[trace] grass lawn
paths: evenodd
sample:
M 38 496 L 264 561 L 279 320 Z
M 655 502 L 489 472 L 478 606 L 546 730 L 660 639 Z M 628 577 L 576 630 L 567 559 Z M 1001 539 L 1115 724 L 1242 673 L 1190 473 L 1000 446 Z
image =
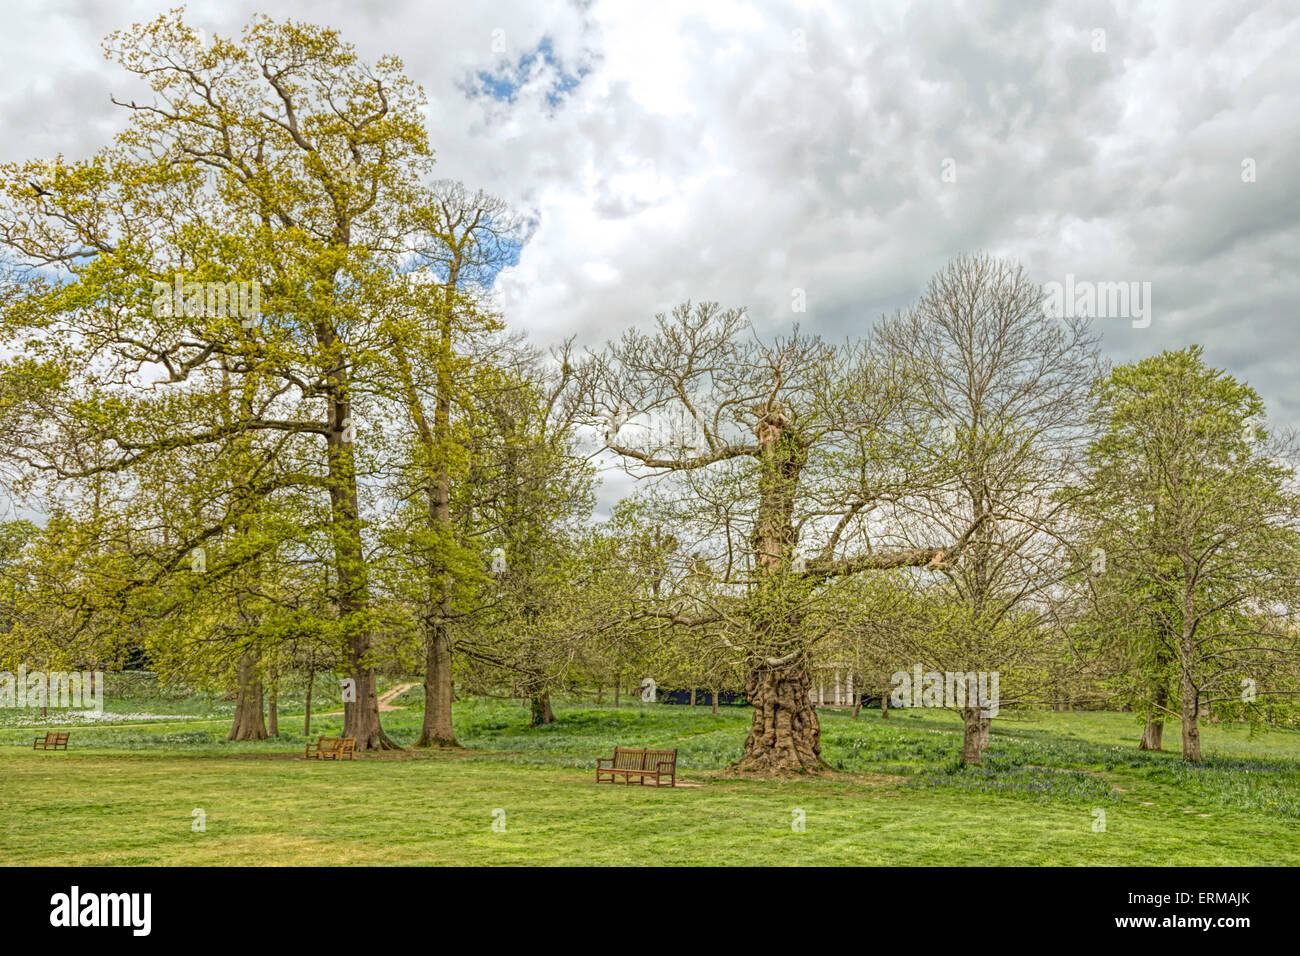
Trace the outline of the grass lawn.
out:
M 1140 728 L 1130 714 L 1045 712 L 999 716 L 982 770 L 959 769 L 960 725 L 955 716 L 935 711 L 894 711 L 889 718 L 823 710 L 823 752 L 838 774 L 790 781 L 742 780 L 727 776 L 724 767 L 738 756 L 749 711 L 634 704 L 618 709 L 560 702 L 554 725 L 531 730 L 519 703 L 472 700 L 457 705 L 455 720 L 464 751 L 365 756 L 348 763 L 302 761 L 301 717 L 281 717 L 281 740 L 226 743 L 227 716 L 72 727 L 72 750 L 45 754 L 28 748 L 41 727 L 0 726 L 0 865 L 534 864 L 1069 865 L 1294 865 L 1300 862 L 1300 732 L 1250 733 L 1245 727 L 1205 727 L 1205 766 L 1191 769 L 1173 753 L 1147 754 L 1135 750 Z M 617 744 L 677 747 L 683 788 L 667 789 L 594 783 L 594 761 Z M 421 719 L 418 687 L 397 701 L 410 706 L 384 715 L 385 727 L 399 743 L 414 740 Z M 315 717 L 312 734 L 339 732 L 341 717 Z M 195 808 L 205 811 L 206 831 L 191 830 Z M 1169 726 L 1167 745 L 1177 746 L 1177 727 Z M 1102 810 L 1106 830 L 1093 831 Z M 801 814 L 805 832 L 791 828 Z

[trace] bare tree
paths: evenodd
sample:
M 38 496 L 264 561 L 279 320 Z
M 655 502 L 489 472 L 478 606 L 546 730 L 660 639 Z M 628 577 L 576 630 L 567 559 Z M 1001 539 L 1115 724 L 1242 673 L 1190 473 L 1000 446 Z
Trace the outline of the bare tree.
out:
M 907 435 L 890 427 L 906 392 L 906 382 L 864 345 L 833 347 L 800 332 L 766 343 L 754 336 L 742 310 L 686 303 L 657 318 L 653 335 L 632 330 L 593 359 L 586 371 L 593 381 L 590 423 L 602 430 L 606 445 L 635 474 L 670 479 L 678 502 L 696 502 L 695 509 L 678 508 L 672 533 L 685 540 L 690 524 L 720 586 L 711 594 L 678 595 L 644 613 L 673 625 L 729 624 L 718 637 L 743 656 L 753 720 L 737 769 L 747 772 L 811 771 L 823 768 L 818 721 L 808 692 L 808 653 L 825 628 L 811 628 L 810 611 L 829 582 L 861 572 L 906 567 L 940 568 L 955 559 L 969 538 L 971 528 L 942 545 L 902 545 L 878 529 L 867 535 L 869 517 L 932 480 L 928 469 L 903 465 L 913 447 Z M 817 546 L 801 551 L 801 538 Z
M 936 527 L 951 535 L 976 526 L 961 561 L 942 568 L 948 596 L 961 612 L 929 640 L 907 646 L 946 672 L 1000 671 L 1001 705 L 1041 697 L 1046 685 L 1044 630 L 1051 622 L 1050 589 L 1062 568 L 1051 559 L 1065 533 L 1068 516 L 1060 491 L 1081 476 L 1091 388 L 1100 370 L 1096 336 L 1086 319 L 1056 319 L 1045 314 L 1042 291 L 1018 264 L 981 253 L 957 257 L 933 278 L 915 306 L 881 326 L 880 338 L 898 366 L 909 369 L 914 383 L 905 404 L 919 427 L 926 459 L 940 464 L 948 479 L 930 493 L 909 500 L 920 534 L 933 534 Z M 979 764 L 991 717 L 1000 703 L 968 699 L 960 709 L 964 724 L 963 762 Z

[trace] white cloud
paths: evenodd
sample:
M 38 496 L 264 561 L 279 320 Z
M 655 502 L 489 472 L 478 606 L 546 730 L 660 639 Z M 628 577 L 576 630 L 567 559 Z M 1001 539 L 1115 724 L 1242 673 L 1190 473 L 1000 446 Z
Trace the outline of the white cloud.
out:
M 1295 3 L 1028 5 L 1010 0 L 961 5 L 889 3 L 562 3 L 335 3 L 280 2 L 277 13 L 335 25 L 369 57 L 397 51 L 426 91 L 438 174 L 498 193 L 537 218 L 538 226 L 518 265 L 499 279 L 508 318 L 544 343 L 571 333 L 592 344 L 687 297 L 748 305 L 760 327 L 800 323 L 834 338 L 859 332 L 881 313 L 905 305 L 948 257 L 980 247 L 1020 257 L 1037 278 L 1152 281 L 1157 312 L 1150 329 L 1105 325 L 1106 347 L 1120 361 L 1202 341 L 1209 359 L 1254 383 L 1280 419 L 1300 422 L 1300 385 L 1281 356 L 1296 351 L 1300 282 L 1296 262 L 1300 197 L 1300 59 L 1289 54 L 1300 34 Z M 27 6 L 11 14 L 0 44 L 11 80 L 0 93 L 4 158 L 86 151 L 103 141 L 117 120 L 107 96 L 129 83 L 99 56 L 98 39 L 112 27 L 149 18 L 171 2 L 99 5 Z M 566 73 L 588 72 L 556 106 L 548 102 L 558 71 L 537 75 L 509 104 L 466 97 L 464 81 L 533 51 L 545 36 Z M 253 4 L 190 4 L 189 16 L 201 26 L 230 33 L 252 14 Z M 1241 183 L 1240 162 L 1249 155 L 1259 164 L 1256 184 Z M 808 313 L 789 310 L 793 287 L 807 291 Z M 1092 30 L 1106 30 L 1106 52 L 1092 52 Z M 946 158 L 956 161 L 957 182 L 940 179 Z

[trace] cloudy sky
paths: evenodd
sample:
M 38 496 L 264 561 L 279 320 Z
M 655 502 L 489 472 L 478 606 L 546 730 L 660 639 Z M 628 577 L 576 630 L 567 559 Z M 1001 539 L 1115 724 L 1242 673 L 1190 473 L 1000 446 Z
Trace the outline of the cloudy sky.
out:
M 837 340 L 912 302 L 932 273 L 955 254 L 982 248 L 1021 260 L 1038 282 L 1150 282 L 1151 323 L 1139 329 L 1127 318 L 1101 319 L 1107 353 L 1118 362 L 1201 342 L 1209 360 L 1257 386 L 1278 423 L 1300 423 L 1300 383 L 1295 370 L 1300 319 L 1300 2 L 1031 3 L 1018 0 L 961 4 L 724 2 L 398 2 L 313 0 L 309 3 L 189 3 L 186 19 L 209 32 L 232 35 L 257 11 L 330 24 L 370 59 L 396 52 L 426 92 L 439 173 L 505 197 L 538 222 L 518 264 L 499 278 L 508 320 L 545 345 L 571 333 L 591 345 L 688 297 L 747 306 L 760 329 L 778 330 L 795 321 Z M 0 48 L 6 82 L 0 88 L 0 160 L 87 155 L 109 138 L 123 120 L 109 94 L 139 96 L 130 79 L 103 58 L 99 41 L 112 29 L 154 17 L 175 2 L 6 2 Z M 806 295 L 806 313 L 793 312 L 795 289 Z

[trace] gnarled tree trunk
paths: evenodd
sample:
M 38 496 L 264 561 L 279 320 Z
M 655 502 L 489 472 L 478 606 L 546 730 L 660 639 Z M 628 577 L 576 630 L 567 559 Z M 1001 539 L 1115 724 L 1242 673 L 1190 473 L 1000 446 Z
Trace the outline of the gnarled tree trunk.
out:
M 764 664 L 750 668 L 746 677 L 746 690 L 752 709 L 751 727 L 745 741 L 743 756 L 734 768 L 740 772 L 764 773 L 814 772 L 828 768 L 820 756 L 820 727 L 808 690 L 807 674 L 801 662 L 777 667 Z
M 778 650 L 783 656 L 751 658 L 746 675 L 746 690 L 753 712 L 742 758 L 734 767 L 739 772 L 770 773 L 814 772 L 829 768 L 820 757 L 820 726 L 811 699 L 806 661 L 801 652 L 787 663 L 791 649 L 802 642 L 797 602 L 786 593 L 795 587 L 791 564 L 797 538 L 792 521 L 795 494 L 806 450 L 788 415 L 775 403 L 766 407 L 755 428 L 760 454 L 759 502 L 753 542 L 756 565 L 765 582 L 758 590 L 754 624 L 760 646 Z

